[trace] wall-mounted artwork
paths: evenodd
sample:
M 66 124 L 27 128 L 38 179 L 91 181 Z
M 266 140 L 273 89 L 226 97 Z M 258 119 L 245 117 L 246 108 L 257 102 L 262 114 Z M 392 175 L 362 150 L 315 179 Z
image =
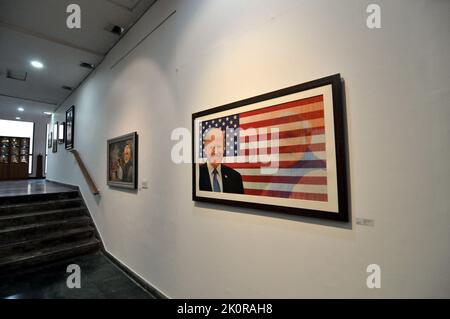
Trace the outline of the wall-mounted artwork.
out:
M 47 144 L 48 148 L 52 148 L 52 137 L 53 139 L 52 134 L 52 132 L 50 132 L 48 133 L 48 137 Z
M 53 134 L 52 151 L 53 153 L 57 153 L 58 145 L 58 135 L 59 125 L 57 121 L 53 126 Z
M 58 142 L 59 144 L 63 144 L 65 141 L 65 122 L 64 122 L 60 124 L 59 123 L 58 136 Z
M 65 147 L 68 151 L 69 150 L 74 148 L 74 135 L 75 115 L 75 106 L 71 106 L 66 112 L 66 116 L 65 139 Z
M 136 132 L 108 140 L 107 145 L 108 162 L 107 165 L 107 184 L 111 186 L 130 189 L 136 189 L 137 187 L 138 148 L 138 136 Z
M 193 114 L 192 118 L 193 132 L 193 200 L 260 209 L 344 221 L 348 220 L 348 202 L 347 198 L 343 106 L 341 76 L 338 74 L 331 76 L 229 104 Z

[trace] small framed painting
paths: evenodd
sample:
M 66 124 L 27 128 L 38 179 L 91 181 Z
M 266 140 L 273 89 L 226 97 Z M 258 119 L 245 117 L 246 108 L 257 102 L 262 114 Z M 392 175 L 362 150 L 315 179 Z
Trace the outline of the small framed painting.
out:
M 52 151 L 53 153 L 57 153 L 58 145 L 58 134 L 59 126 L 58 122 L 55 122 L 53 128 L 53 134 Z
M 65 122 L 64 122 L 60 124 L 59 123 L 58 136 L 58 142 L 59 144 L 63 144 L 65 141 Z
M 138 136 L 136 132 L 111 139 L 107 141 L 107 184 L 110 186 L 129 189 L 136 189 L 137 187 L 138 148 Z
M 74 148 L 74 135 L 75 115 L 75 106 L 71 106 L 66 112 L 65 137 L 65 147 L 68 151 L 69 150 Z
M 52 138 L 53 133 L 51 132 L 49 132 L 48 135 L 47 146 L 48 148 L 52 148 L 52 140 L 53 136 Z
M 192 115 L 193 149 L 193 184 L 192 192 L 193 200 L 293 214 L 344 221 L 348 221 L 348 204 L 342 87 L 340 74 L 334 75 L 203 111 Z

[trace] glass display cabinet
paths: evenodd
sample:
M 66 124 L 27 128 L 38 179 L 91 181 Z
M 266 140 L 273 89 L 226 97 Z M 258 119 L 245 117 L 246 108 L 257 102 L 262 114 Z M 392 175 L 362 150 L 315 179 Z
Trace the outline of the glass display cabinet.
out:
M 30 145 L 30 138 L 13 137 L 9 137 L 3 136 L 0 139 L 0 180 L 13 180 L 24 179 L 28 178 L 29 153 Z

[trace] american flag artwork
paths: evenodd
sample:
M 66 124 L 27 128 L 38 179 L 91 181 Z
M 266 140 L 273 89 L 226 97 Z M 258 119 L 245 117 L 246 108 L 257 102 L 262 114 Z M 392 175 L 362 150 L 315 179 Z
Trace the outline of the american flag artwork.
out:
M 223 164 L 237 171 L 242 177 L 245 195 L 324 202 L 328 202 L 326 147 L 326 131 L 324 115 L 324 95 L 317 95 L 304 98 L 295 99 L 261 108 L 199 121 L 199 141 L 198 155 L 201 162 L 207 161 L 203 142 L 208 131 L 215 128 L 223 131 Z

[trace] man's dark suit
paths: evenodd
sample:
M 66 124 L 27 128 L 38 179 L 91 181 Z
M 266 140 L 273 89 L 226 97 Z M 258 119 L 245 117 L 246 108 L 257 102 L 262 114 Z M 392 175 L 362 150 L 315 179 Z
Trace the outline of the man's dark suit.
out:
M 244 190 L 242 178 L 240 174 L 235 170 L 222 164 L 221 167 L 222 182 L 223 192 L 226 193 L 244 194 Z M 201 164 L 200 167 L 200 174 L 199 189 L 203 191 L 212 191 L 212 187 L 208 169 L 207 164 Z
M 122 180 L 124 182 L 132 182 L 133 177 L 132 175 L 133 173 L 132 168 L 133 170 L 132 164 L 132 160 L 129 160 L 123 167 L 122 169 L 123 173 Z

